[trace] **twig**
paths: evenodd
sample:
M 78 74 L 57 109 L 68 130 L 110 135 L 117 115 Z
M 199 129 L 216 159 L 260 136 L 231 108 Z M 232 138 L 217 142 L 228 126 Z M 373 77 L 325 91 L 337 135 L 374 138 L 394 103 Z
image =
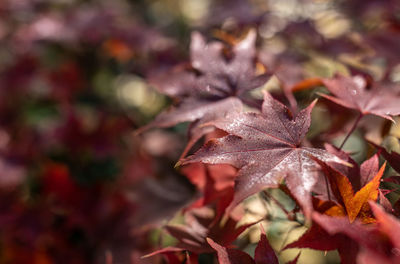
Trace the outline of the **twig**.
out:
M 353 133 L 362 117 L 364 116 L 362 115 L 364 114 L 360 113 L 356 120 L 351 129 L 346 136 L 339 148 L 341 150 L 344 145 L 352 133 Z
M 283 205 L 270 194 L 268 192 L 264 190 L 263 193 L 268 199 L 270 199 L 275 202 L 275 203 L 289 218 L 290 212 L 285 209 Z

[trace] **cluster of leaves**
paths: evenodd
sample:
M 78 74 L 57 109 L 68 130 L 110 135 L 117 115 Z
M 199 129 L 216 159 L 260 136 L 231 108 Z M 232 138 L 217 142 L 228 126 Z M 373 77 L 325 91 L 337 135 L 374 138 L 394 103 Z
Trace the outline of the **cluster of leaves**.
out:
M 385 181 L 396 184 L 398 176 L 391 176 L 393 172 L 399 173 L 399 153 L 387 151 L 381 144 L 383 139 L 395 125 L 394 119 L 400 114 L 400 85 L 389 78 L 395 64 L 399 63 L 398 58 L 383 69 L 387 73 L 378 79 L 367 70 L 371 57 L 363 57 L 357 65 L 350 63 L 344 65 L 346 73 L 335 72 L 330 76 L 316 75 L 309 79 L 293 53 L 274 55 L 256 47 L 256 30 L 250 29 L 241 34 L 218 33 L 215 40 L 207 43 L 204 36 L 197 32 L 192 33 L 190 48 L 190 62 L 184 63 L 163 74 L 149 76 L 149 80 L 158 90 L 174 99 L 174 105 L 157 116 L 154 121 L 138 130 L 138 135 L 156 127 L 171 127 L 183 122 L 189 122 L 187 144 L 176 165 L 202 193 L 202 197 L 186 209 L 184 225 L 168 225 L 165 230 L 179 241 L 175 247 L 170 246 L 152 253 L 146 257 L 162 254 L 168 263 L 198 263 L 205 255 L 215 251 L 219 263 L 278 263 L 277 255 L 269 244 L 264 231 L 255 250 L 254 259 L 245 252 L 234 248 L 234 240 L 253 223 L 238 227 L 231 217 L 236 217 L 241 206 L 246 206 L 245 199 L 268 188 L 279 189 L 288 195 L 296 205 L 292 212 L 288 211 L 276 200 L 291 221 L 299 221 L 298 214 L 302 213 L 310 227 L 297 241 L 288 244 L 283 248 L 308 248 L 325 251 L 337 249 L 342 263 L 396 263 L 400 261 L 399 244 L 395 229 L 400 223 L 395 217 L 400 215 L 397 188 L 381 183 Z M 351 156 L 357 149 L 343 148 L 355 131 L 362 133 L 360 139 L 365 147 L 361 156 L 364 161 L 360 166 Z M 314 137 L 305 138 L 312 122 L 315 127 L 327 121 L 321 118 L 314 120 L 311 114 L 316 105 L 320 111 L 329 112 L 331 122 Z M 340 38 L 322 45 L 315 43 L 313 48 L 328 53 L 333 46 L 342 52 L 349 48 L 345 44 L 346 40 Z M 375 36 L 367 35 L 362 39 L 370 48 L 374 48 Z M 281 89 L 271 89 L 272 77 L 278 77 Z M 372 140 L 367 136 L 378 129 L 380 136 Z M 203 136 L 205 143 L 198 149 L 199 142 Z M 377 47 L 375 57 L 383 56 Z M 399 40 L 399 33 L 396 28 L 394 35 Z M 264 98 L 256 97 L 261 92 Z M 297 263 L 298 257 L 290 263 Z M 334 141 L 339 147 L 332 146 Z M 299 105 L 306 105 L 302 110 Z

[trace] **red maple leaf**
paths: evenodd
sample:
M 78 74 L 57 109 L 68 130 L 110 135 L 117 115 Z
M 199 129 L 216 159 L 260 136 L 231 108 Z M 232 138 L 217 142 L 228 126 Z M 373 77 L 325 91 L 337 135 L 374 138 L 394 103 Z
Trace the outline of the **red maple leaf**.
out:
M 215 42 L 207 43 L 200 33 L 193 33 L 191 44 L 191 67 L 178 68 L 177 71 L 153 78 L 152 82 L 161 92 L 175 98 L 178 98 L 179 104 L 168 109 L 157 116 L 153 122 L 139 129 L 138 133 L 153 127 L 169 127 L 180 123 L 198 121 L 191 128 L 188 145 L 183 154 L 184 155 L 198 139 L 210 131 L 210 127 L 206 128 L 200 128 L 201 124 L 211 121 L 223 116 L 232 111 L 242 111 L 242 101 L 254 106 L 255 102 L 249 99 L 247 92 L 262 85 L 270 78 L 270 74 L 263 73 L 258 74 L 256 70 L 256 50 L 255 46 L 256 32 L 252 29 L 243 40 L 237 42 L 227 51 L 222 42 Z M 230 53 L 230 59 L 226 58 L 225 53 Z
M 216 212 L 218 216 L 223 214 L 226 208 L 232 200 L 234 191 L 234 183 L 237 171 L 233 166 L 222 164 L 217 164 L 215 165 L 199 163 L 194 163 L 182 168 L 182 172 L 203 194 L 201 198 L 191 205 L 191 208 L 200 207 L 212 204 L 216 204 Z
M 166 226 L 166 230 L 179 241 L 177 245 L 173 247 L 168 247 L 158 250 L 147 255 L 144 257 L 148 257 L 160 254 L 168 254 L 172 252 L 180 252 L 187 250 L 194 254 L 199 254 L 213 251 L 212 247 L 208 244 L 206 239 L 210 238 L 223 246 L 232 247 L 232 242 L 245 230 L 256 223 L 253 223 L 237 226 L 237 224 L 243 215 L 241 211 L 236 211 L 229 215 L 226 219 L 216 213 L 215 211 L 208 207 L 199 208 L 193 209 L 185 213 L 185 225 L 170 225 Z
M 218 260 L 220 264 L 279 264 L 278 259 L 273 249 L 269 243 L 266 235 L 264 230 L 261 225 L 262 234 L 255 250 L 254 259 L 251 256 L 244 252 L 236 249 L 227 248 L 220 245 L 209 238 L 207 238 L 207 241 L 212 248 L 217 252 Z M 287 264 L 296 264 L 300 254 L 295 257 L 296 258 Z
M 373 202 L 369 202 L 369 206 L 371 207 L 376 219 L 376 223 L 368 225 L 364 225 L 357 221 L 350 223 L 348 219 L 343 217 L 331 217 L 314 212 L 312 218 L 314 222 L 311 228 L 301 237 L 296 241 L 286 246 L 285 248 L 310 248 L 320 250 L 332 250 L 337 249 L 343 263 L 347 264 L 354 263 L 366 264 L 373 263 L 392 264 L 399 263 L 400 259 L 398 251 L 400 247 L 400 222 L 394 217 L 383 210 L 380 206 Z
M 338 76 L 331 79 L 324 79 L 323 82 L 326 87 L 334 96 L 323 94 L 321 96 L 347 108 L 354 109 L 360 112 L 361 116 L 371 114 L 385 118 L 389 120 L 393 121 L 392 116 L 400 114 L 400 106 L 399 102 L 400 98 L 399 91 L 396 92 L 394 89 L 390 89 L 385 86 L 381 86 L 375 83 L 368 89 L 366 80 L 360 76 L 348 77 Z
M 318 164 L 310 157 L 312 156 L 326 162 L 342 162 L 339 158 L 325 150 L 300 146 L 301 142 L 308 130 L 311 120 L 310 113 L 316 102 L 301 111 L 294 118 L 288 108 L 273 98 L 266 92 L 261 114 L 253 113 L 233 113 L 225 118 L 208 123 L 229 133 L 229 135 L 220 139 L 211 140 L 201 149 L 193 155 L 183 160 L 183 164 L 198 162 L 217 164 L 225 163 L 230 164 L 240 169 L 238 173 L 235 189 L 235 195 L 231 208 L 247 197 L 267 187 L 276 187 L 285 179 L 288 187 L 295 197 L 303 206 L 306 212 L 310 212 L 312 208 L 310 194 L 318 176 Z
M 369 141 L 369 143 L 375 147 L 382 155 L 388 162 L 393 169 L 399 173 L 400 173 L 400 153 L 395 152 L 393 151 L 389 152 L 383 147 L 377 145 Z

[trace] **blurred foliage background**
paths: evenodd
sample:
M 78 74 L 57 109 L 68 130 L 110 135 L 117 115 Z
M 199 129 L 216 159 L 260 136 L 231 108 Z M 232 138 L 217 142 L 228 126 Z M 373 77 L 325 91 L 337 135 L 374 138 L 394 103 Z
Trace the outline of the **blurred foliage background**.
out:
M 345 74 L 355 70 L 367 72 L 376 79 L 387 78 L 395 82 L 400 82 L 398 1 L 326 0 L 124 0 L 1 0 L 0 5 L 0 198 L 0 263 L 33 263 L 37 264 L 64 263 L 163 263 L 161 258 L 140 259 L 144 255 L 161 246 L 173 245 L 174 241 L 159 227 L 167 221 L 182 222 L 182 216 L 176 211 L 195 200 L 198 194 L 189 180 L 173 167 L 184 147 L 187 125 L 181 125 L 168 129 L 156 129 L 137 137 L 134 131 L 151 120 L 172 101 L 158 92 L 146 79 L 188 60 L 190 35 L 193 30 L 198 30 L 210 38 L 223 39 L 229 34 L 237 36 L 254 26 L 258 31 L 258 48 L 264 52 L 266 64 L 276 65 L 274 58 L 282 55 L 286 64 L 282 64 L 281 74 L 299 71 L 302 77 L 329 77 L 338 72 Z M 247 201 L 244 222 L 264 218 L 273 247 L 279 251 L 285 241 L 292 240 L 304 231 L 305 227 L 297 227 L 292 233 L 293 222 L 281 221 L 280 211 L 273 205 L 267 206 L 261 194 Z M 317 252 L 304 250 L 299 263 L 338 263 L 337 253 L 331 252 L 326 256 Z M 329 113 L 316 109 L 313 119 L 328 120 L 312 127 L 310 137 L 317 137 L 329 124 Z M 239 240 L 248 241 L 247 250 L 252 252 L 260 231 L 256 228 L 248 231 Z M 348 145 L 353 149 L 367 149 L 354 135 Z M 279 79 L 270 81 L 265 89 L 279 89 Z M 279 192 L 271 192 L 288 207 L 292 206 Z M 286 261 L 293 258 L 297 253 L 284 251 L 281 256 Z M 390 147 L 399 151 L 398 141 L 385 138 Z M 390 136 L 398 139 L 398 126 L 392 126 Z M 378 130 L 370 139 L 382 140 Z M 308 98 L 311 94 L 299 92 L 298 97 Z M 333 138 L 333 142 L 341 142 L 342 136 Z M 398 34 L 387 34 L 391 29 Z

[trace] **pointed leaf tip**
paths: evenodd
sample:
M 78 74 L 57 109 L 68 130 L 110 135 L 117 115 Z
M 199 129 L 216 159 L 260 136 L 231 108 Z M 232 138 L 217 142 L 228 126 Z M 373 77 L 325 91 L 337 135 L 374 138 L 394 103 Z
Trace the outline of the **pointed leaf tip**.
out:
M 316 100 L 315 98 L 309 106 L 310 108 L 311 106 L 312 110 L 317 103 L 319 99 L 317 97 Z
M 174 165 L 174 169 L 176 169 L 180 167 L 183 163 L 183 161 L 179 160 L 181 161 L 179 161 Z
M 279 264 L 279 262 L 275 252 L 269 243 L 269 242 L 264 229 L 260 223 L 260 225 L 261 233 L 260 240 L 255 250 L 255 256 L 254 254 L 255 263 L 258 264 Z
M 292 260 L 286 263 L 287 264 L 297 264 L 299 258 L 301 254 L 301 252 L 299 252 L 297 256 Z
M 348 213 L 349 219 L 351 223 L 354 222 L 357 217 L 360 213 L 364 204 L 368 203 L 370 201 L 376 201 L 378 197 L 378 192 L 380 181 L 383 175 L 386 165 L 386 161 L 381 167 L 377 174 L 375 175 L 373 179 L 369 182 L 361 189 L 356 193 L 354 195 L 352 199 L 348 209 Z
M 227 248 L 215 242 L 211 239 L 207 237 L 207 241 L 212 248 L 217 252 L 218 262 L 221 264 L 255 264 L 255 263 L 251 257 L 251 256 L 246 253 L 239 250 Z

